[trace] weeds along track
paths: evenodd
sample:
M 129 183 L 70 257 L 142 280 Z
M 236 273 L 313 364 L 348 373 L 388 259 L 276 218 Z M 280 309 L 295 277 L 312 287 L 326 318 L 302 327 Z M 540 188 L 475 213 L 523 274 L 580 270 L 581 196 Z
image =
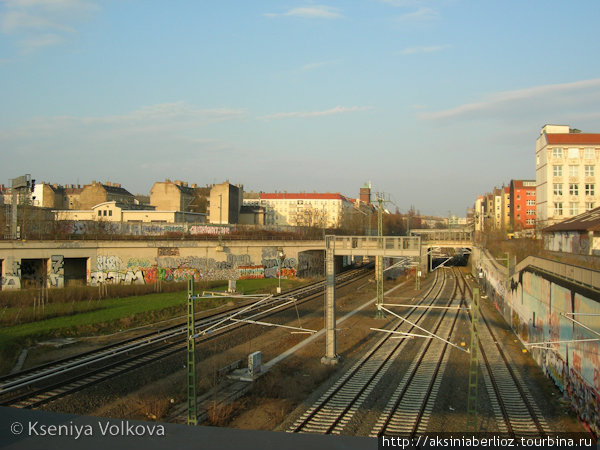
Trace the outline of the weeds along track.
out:
M 393 333 L 386 334 L 377 343 L 328 390 L 289 428 L 287 432 L 295 432 L 329 434 L 341 434 L 397 357 L 411 339 L 395 339 Z M 451 272 L 446 270 L 438 270 L 433 283 L 426 293 L 411 307 L 402 315 L 407 319 L 416 324 L 421 324 L 429 317 L 435 317 L 434 309 L 426 308 L 419 308 L 415 306 L 435 306 L 442 301 Z M 392 331 L 408 333 L 420 333 L 419 327 L 404 321 L 395 325 Z M 422 344 L 429 348 L 429 344 Z M 452 292 L 457 291 L 455 286 Z
M 187 328 L 185 324 L 177 324 L 139 337 L 131 338 L 81 354 L 42 365 L 6 376 L 0 377 L 0 406 L 9 406 L 21 408 L 35 408 L 103 381 L 179 352 L 187 346 L 186 339 Z M 324 290 L 325 282 L 319 281 L 296 289 L 285 292 L 280 296 L 271 299 L 237 317 L 239 319 L 256 320 L 284 311 L 313 298 Z M 222 311 L 196 320 L 195 327 L 198 334 L 220 322 L 227 317 L 248 306 L 248 302 L 224 312 Z M 336 282 L 339 288 L 371 273 L 373 267 L 369 265 L 343 272 L 336 277 Z M 246 325 L 245 322 L 222 324 L 211 333 L 197 339 L 201 341 L 212 339 L 228 332 Z M 290 297 L 296 298 L 299 302 L 289 302 Z
M 539 408 L 517 369 L 510 360 L 500 344 L 490 325 L 489 321 L 485 316 L 482 309 L 480 309 L 480 316 L 482 320 L 478 328 L 479 346 L 479 362 L 482 376 L 500 432 L 515 437 L 521 437 L 544 436 L 548 434 L 549 428 Z M 467 285 L 470 295 L 472 290 Z
M 417 356 L 411 363 L 407 371 L 395 390 L 372 430 L 370 436 L 375 437 L 381 434 L 392 436 L 408 436 L 412 437 L 416 434 L 426 432 L 430 415 L 434 407 L 435 402 L 448 360 L 451 354 L 456 349 L 451 349 L 449 344 L 439 339 L 431 338 L 424 342 Z M 452 269 L 453 286 L 452 293 L 444 306 L 455 309 L 442 309 L 436 322 L 431 331 L 447 341 L 451 338 L 460 314 L 466 314 L 462 306 L 464 301 L 465 287 L 465 282 L 458 270 Z

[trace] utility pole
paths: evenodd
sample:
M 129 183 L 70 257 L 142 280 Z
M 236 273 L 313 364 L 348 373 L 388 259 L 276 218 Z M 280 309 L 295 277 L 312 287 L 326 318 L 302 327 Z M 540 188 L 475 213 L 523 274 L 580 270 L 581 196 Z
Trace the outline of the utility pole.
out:
M 376 314 L 376 318 L 385 318 L 384 311 L 380 309 L 383 304 L 384 291 L 383 282 L 383 254 L 377 254 L 376 257 L 376 274 L 377 290 L 376 307 L 377 309 Z M 378 234 L 377 247 L 380 252 L 381 253 L 383 252 L 383 221 L 382 217 L 383 213 L 383 204 L 384 200 L 379 192 L 377 195 L 378 209 Z
M 197 425 L 197 407 L 196 384 L 195 353 L 195 332 L 194 279 L 190 278 L 188 282 L 187 311 L 187 379 L 188 383 L 187 392 L 188 410 L 187 425 Z
M 478 333 L 479 313 L 479 288 L 474 286 L 473 290 L 471 312 L 472 319 L 471 322 L 471 333 L 468 390 L 467 425 L 467 432 L 476 432 L 478 419 L 478 377 L 479 363 L 478 359 L 479 347 Z

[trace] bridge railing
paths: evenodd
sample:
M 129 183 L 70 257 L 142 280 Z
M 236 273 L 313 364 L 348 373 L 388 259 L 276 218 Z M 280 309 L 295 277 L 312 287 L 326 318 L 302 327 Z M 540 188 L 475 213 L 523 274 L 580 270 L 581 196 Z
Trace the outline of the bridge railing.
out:
M 420 237 L 395 237 L 385 236 L 380 238 L 369 236 L 327 236 L 327 248 L 339 250 L 378 250 L 401 251 L 410 250 L 419 251 L 420 245 Z
M 413 230 L 412 233 L 421 237 L 424 242 L 437 241 L 451 241 L 472 242 L 473 238 L 473 234 L 471 231 L 457 230 Z

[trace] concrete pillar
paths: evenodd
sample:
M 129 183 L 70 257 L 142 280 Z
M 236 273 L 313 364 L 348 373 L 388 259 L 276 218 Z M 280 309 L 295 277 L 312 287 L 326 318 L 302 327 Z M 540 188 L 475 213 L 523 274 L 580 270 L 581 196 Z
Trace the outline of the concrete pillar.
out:
M 48 287 L 64 288 L 64 255 L 52 255 L 49 261 L 48 270 Z
M 21 259 L 19 258 L 9 257 L 3 260 L 2 267 L 2 275 L 1 280 L 2 290 L 19 289 L 21 288 Z
M 336 332 L 335 297 L 335 258 L 333 244 L 332 242 L 327 242 L 325 267 L 326 271 L 325 302 L 325 316 L 326 338 L 326 354 L 321 360 L 322 364 L 332 365 L 336 364 L 339 360 L 337 353 Z

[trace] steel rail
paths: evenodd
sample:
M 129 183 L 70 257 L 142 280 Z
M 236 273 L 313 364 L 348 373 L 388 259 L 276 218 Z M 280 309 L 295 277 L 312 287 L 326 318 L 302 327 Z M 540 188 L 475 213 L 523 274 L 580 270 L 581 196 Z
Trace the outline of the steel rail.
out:
M 2 395 L 31 385 L 41 380 L 47 380 L 59 375 L 64 375 L 81 368 L 86 368 L 95 363 L 105 361 L 121 355 L 125 355 L 129 352 L 146 348 L 151 345 L 159 345 L 139 354 L 89 370 L 84 374 L 75 375 L 49 385 L 1 402 L 0 405 L 13 405 L 33 396 L 38 396 L 50 390 L 57 390 L 61 386 L 71 383 L 78 383 L 83 379 L 96 377 L 96 379 L 60 393 L 51 399 L 57 398 L 84 388 L 90 385 L 136 367 L 133 363 L 136 359 L 147 359 L 141 365 L 163 358 L 182 349 L 185 345 L 179 343 L 185 340 L 186 327 L 178 325 L 175 330 L 169 327 L 169 332 L 158 337 L 150 335 L 155 338 L 150 341 L 147 336 L 137 340 L 139 344 L 136 348 L 129 338 L 126 347 L 119 351 L 114 349 L 102 354 L 95 359 L 86 358 L 84 363 L 74 359 L 68 369 L 59 366 L 54 373 L 47 373 L 37 378 L 35 373 L 27 376 L 27 381 L 18 386 L 14 384 L 22 380 L 14 381 L 10 388 L 0 392 Z M 361 268 L 339 274 L 338 283 L 344 285 L 357 276 L 364 276 L 369 269 Z M 257 313 L 255 309 L 249 318 L 266 317 L 292 307 L 278 309 L 272 307 L 265 311 Z M 217 321 L 222 317 L 223 312 L 210 317 L 200 319 L 199 327 L 209 325 Z M 299 290 L 304 301 L 308 301 L 315 289 L 303 287 Z M 161 353 L 155 358 L 149 358 L 149 354 L 161 352 L 164 347 L 174 347 L 173 351 L 165 354 Z M 225 331 L 212 333 L 200 340 L 205 340 L 222 335 Z M 120 364 L 129 366 L 121 371 L 115 370 Z M 232 324 L 232 328 L 238 328 L 246 324 Z M 111 372 L 98 379 L 98 373 Z M 313 284 L 324 286 L 324 282 L 321 281 Z M 177 339 L 176 343 L 167 341 L 173 338 Z M 35 403 L 35 405 L 46 403 L 50 400 Z M 289 296 L 289 292 L 284 295 Z
M 289 428 L 287 432 L 316 432 L 324 434 L 339 432 L 338 425 L 342 427 L 350 420 L 347 415 L 350 411 L 354 411 L 358 408 L 357 403 L 362 403 L 366 397 L 388 369 L 400 349 L 406 341 L 404 340 L 398 343 L 392 343 L 390 334 L 385 335 L 354 365 L 309 409 Z M 422 303 L 428 300 L 428 295 L 434 290 L 439 280 L 436 272 L 436 277 L 428 291 L 418 302 Z M 430 303 L 433 303 L 441 292 L 445 283 L 445 273 L 442 285 Z M 428 311 L 422 311 L 417 322 L 427 315 Z M 408 313 L 408 317 L 419 311 L 414 307 Z M 401 327 L 404 323 L 399 323 L 395 326 L 394 331 Z

